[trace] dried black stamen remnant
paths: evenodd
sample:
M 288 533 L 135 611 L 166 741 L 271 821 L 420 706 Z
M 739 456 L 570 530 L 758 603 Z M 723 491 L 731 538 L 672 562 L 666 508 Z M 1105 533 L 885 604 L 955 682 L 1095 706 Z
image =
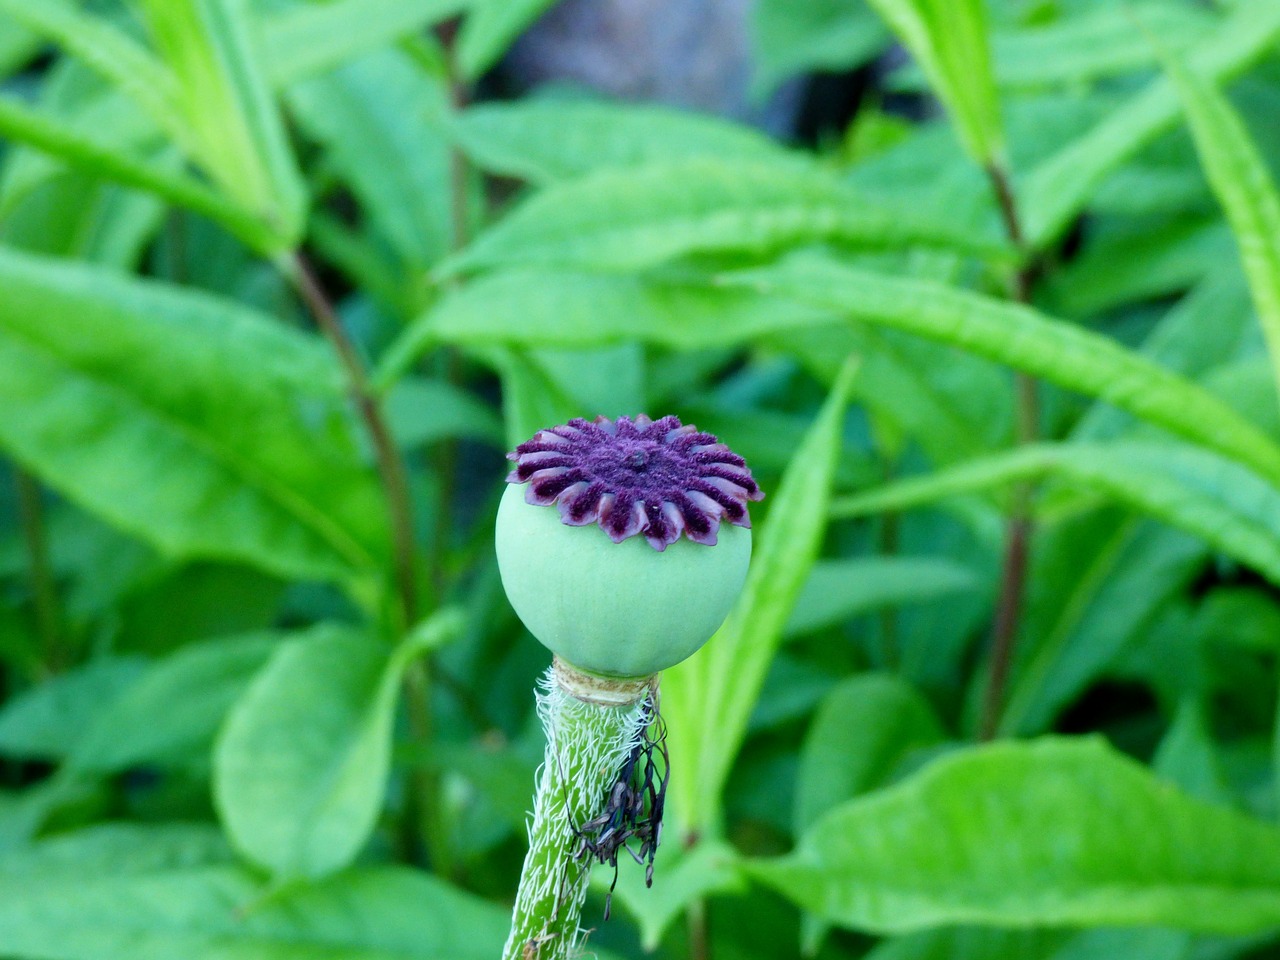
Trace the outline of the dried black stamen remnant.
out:
M 604 919 L 609 920 L 612 896 L 618 879 L 618 855 L 624 849 L 639 865 L 644 865 L 646 886 L 652 886 L 655 853 L 660 840 L 669 768 L 665 725 L 658 710 L 655 695 L 651 693 L 643 703 L 642 732 L 639 742 L 619 769 L 602 814 L 573 829 L 579 842 L 573 856 L 581 863 L 590 858 L 613 867 L 614 875 L 606 900 Z M 631 847 L 632 840 L 639 842 L 638 850 Z
M 541 430 L 507 456 L 516 464 L 506 479 L 511 483 L 526 484 L 525 500 L 533 505 L 556 505 L 565 524 L 575 526 L 597 524 L 615 543 L 642 534 L 655 550 L 663 551 L 682 536 L 700 544 L 715 545 L 721 521 L 750 528 L 747 503 L 764 498 L 745 461 L 710 433 L 701 432 L 671 415 L 655 420 L 641 415 L 610 420 L 602 416 L 590 422 L 579 417 L 559 426 Z

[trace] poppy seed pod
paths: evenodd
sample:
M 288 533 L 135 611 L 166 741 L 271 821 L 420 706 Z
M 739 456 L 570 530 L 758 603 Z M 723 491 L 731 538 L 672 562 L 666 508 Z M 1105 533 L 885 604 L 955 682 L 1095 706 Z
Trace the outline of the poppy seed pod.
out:
M 559 657 L 581 670 L 610 677 L 645 677 L 678 663 L 694 653 L 720 626 L 741 591 L 750 559 L 751 535 L 746 503 L 763 497 L 744 461 L 714 437 L 669 416 L 654 421 L 643 417 L 583 420 L 540 431 L 508 457 L 516 463 L 497 513 L 496 546 L 501 577 L 510 602 L 530 632 Z

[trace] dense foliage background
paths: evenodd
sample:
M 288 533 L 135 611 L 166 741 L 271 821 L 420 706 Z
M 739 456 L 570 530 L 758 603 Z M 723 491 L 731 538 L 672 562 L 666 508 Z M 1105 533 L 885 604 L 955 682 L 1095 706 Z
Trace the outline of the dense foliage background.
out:
M 572 415 L 680 414 L 746 454 L 770 496 L 756 508 L 754 569 L 738 608 L 708 647 L 662 680 L 673 767 L 668 829 L 652 890 L 624 863 L 613 913 L 587 941 L 597 956 L 784 957 L 1220 960 L 1280 956 L 1280 834 L 1273 743 L 1280 616 L 1280 199 L 1280 2 L 1166 0 L 757 0 L 752 10 L 751 86 L 738 113 L 791 132 L 782 140 L 725 118 L 591 96 L 561 83 L 518 95 L 504 52 L 551 5 L 545 0 L 0 0 L 0 449 L 8 459 L 0 500 L 0 956 L 49 960 L 494 958 L 505 937 L 540 744 L 531 690 L 549 655 L 523 632 L 501 595 L 490 540 L 507 447 Z M 610 590 L 584 569 L 583 590 Z

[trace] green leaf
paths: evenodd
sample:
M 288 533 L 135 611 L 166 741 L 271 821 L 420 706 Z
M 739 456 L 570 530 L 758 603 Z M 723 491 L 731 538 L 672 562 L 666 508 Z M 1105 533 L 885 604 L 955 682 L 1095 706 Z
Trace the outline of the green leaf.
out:
M 477 165 L 488 171 L 541 184 L 576 178 L 603 168 L 635 168 L 654 163 L 709 157 L 751 161 L 786 160 L 788 151 L 758 131 L 714 117 L 648 104 L 631 104 L 545 97 L 508 102 L 487 102 L 468 107 L 453 120 L 452 131 L 459 145 Z
M 1276 382 L 1280 386 L 1280 197 L 1262 156 L 1251 139 L 1243 120 L 1220 91 L 1170 58 L 1168 71 L 1180 96 L 1201 162 L 1211 187 L 1225 211 L 1237 243 L 1261 327 L 1266 338 Z
M 727 283 L 747 286 L 773 296 L 787 296 L 871 324 L 887 326 L 958 347 L 1107 402 L 1184 437 L 1236 459 L 1274 480 L 1280 479 L 1280 449 L 1267 436 L 1206 390 L 1097 334 L 1046 317 L 1031 308 L 924 281 L 888 277 L 805 256 L 777 266 L 725 277 Z
M 840 357 L 853 352 L 865 358 L 855 388 L 855 399 L 873 417 L 879 431 L 892 431 L 915 443 L 932 463 L 945 464 L 981 455 L 1010 436 L 1012 421 L 1008 401 L 1008 371 L 980 357 L 958 353 L 948 346 L 882 328 L 847 323 L 840 326 L 788 332 L 769 338 L 769 344 L 794 356 L 819 380 L 829 379 Z
M 21 26 L 4 13 L 0 18 L 0 77 L 7 78 L 25 65 L 39 53 L 42 45 L 40 36 Z
M 0 249 L 0 371 L 0 405 L 23 410 L 23 417 L 0 417 L 0 445 L 41 478 L 81 506 L 173 555 L 236 558 L 285 576 L 324 579 L 368 578 L 387 554 L 384 510 L 373 472 L 358 460 L 338 365 L 322 343 L 256 313 L 217 299 L 80 265 L 45 261 Z
M 973 159 L 984 166 L 999 163 L 1005 149 L 995 85 L 992 74 L 985 0 L 868 0 L 868 4 L 886 21 L 914 56 L 929 79 L 932 86 L 951 114 L 961 141 Z
M 735 849 L 712 838 L 687 850 L 669 842 L 659 847 L 654 864 L 654 883 L 651 887 L 644 882 L 644 871 L 625 868 L 619 872 L 614 897 L 635 920 L 640 929 L 642 949 L 649 952 L 657 950 L 665 933 L 689 906 L 712 895 L 741 894 L 746 892 L 746 881 L 735 866 L 739 857 Z M 598 869 L 593 875 L 593 884 L 598 888 L 607 888 L 611 877 L 610 872 Z
M 118 87 L 143 107 L 159 125 L 175 135 L 183 126 L 178 80 L 164 63 L 105 18 L 80 10 L 68 0 L 42 0 L 38 3 L 30 3 L 25 0 L 0 0 L 0 10 L 22 26 L 54 42 Z
M 1127 505 L 1198 537 L 1280 585 L 1280 491 L 1238 464 L 1199 448 L 1133 441 L 1108 444 L 1031 445 L 918 478 L 904 480 L 870 492 L 832 502 L 831 517 L 845 518 L 883 511 L 908 509 L 943 498 L 1025 480 L 1049 473 L 1096 490 Z
M 415 269 L 424 269 L 439 260 L 453 246 L 450 157 L 445 126 L 449 109 L 447 85 L 424 74 L 403 52 L 387 50 L 361 58 L 333 72 L 296 83 L 287 92 L 290 105 L 304 130 L 325 146 L 331 166 L 350 185 L 368 219 L 404 263 Z
M 1020 192 L 1026 231 L 1033 246 L 1042 248 L 1053 242 L 1084 207 L 1101 181 L 1154 139 L 1174 127 L 1180 114 L 1177 98 L 1169 79 L 1159 78 L 1112 111 L 1092 129 L 1039 164 L 1030 173 Z M 1280 7 L 1263 1 L 1238 4 L 1219 29 L 1186 53 L 1189 69 L 1211 83 L 1221 83 L 1241 72 L 1270 49 L 1280 34 Z
M 1049 731 L 1060 713 L 1127 650 L 1153 629 L 1153 624 L 1208 562 L 1208 550 L 1202 539 L 1135 517 L 1117 518 L 1112 510 L 1091 517 L 1082 530 L 1073 524 L 1049 527 L 1037 533 L 1039 564 L 1032 568 L 1029 603 L 1020 634 L 1026 661 L 1014 673 L 1008 703 L 999 722 L 1001 735 L 1027 735 Z M 1048 617 L 1043 614 L 1044 605 L 1054 605 Z
M 221 638 L 187 646 L 153 665 L 89 721 L 83 735 L 78 738 L 68 762 L 76 770 L 98 772 L 120 771 L 139 764 L 196 764 L 204 760 L 223 717 L 280 641 L 276 636 L 261 634 L 234 638 Z
M 1151 762 L 1155 772 L 1169 780 L 1190 795 L 1212 803 L 1230 805 L 1232 798 L 1221 769 L 1203 705 L 1193 697 L 1186 697 L 1179 705 L 1173 722 L 1160 744 Z
M 783 81 L 795 75 L 813 72 L 844 72 L 860 66 L 875 57 L 887 45 L 888 35 L 878 18 L 859 0 L 812 0 L 799 4 L 789 0 L 758 0 L 752 6 L 752 40 L 755 70 L 750 88 L 756 97 L 768 95 Z
M 108 657 L 93 661 L 70 672 L 44 682 L 9 701 L 0 713 L 0 754 L 19 759 L 61 760 L 74 753 L 83 741 L 86 729 L 102 711 L 119 698 L 143 672 L 146 662 L 137 657 Z
M 930 704 L 916 689 L 898 677 L 885 674 L 866 674 L 848 678 L 827 694 L 813 720 L 801 749 L 795 799 L 794 820 L 797 835 L 812 826 L 824 813 L 842 803 L 886 784 L 911 752 L 941 743 L 944 732 Z
M 487 960 L 499 954 L 510 922 L 507 911 L 456 889 L 420 871 L 391 867 L 356 869 L 317 884 L 300 883 L 276 891 L 251 871 L 233 864 L 214 832 L 190 827 L 121 825 L 100 827 L 46 841 L 33 850 L 0 859 L 0 950 L 9 955 L 66 960 L 159 960 L 216 956 L 222 960 L 299 960 L 304 957 L 341 957 L 345 960 Z
M 701 283 L 666 282 L 619 274 L 593 274 L 559 270 L 513 269 L 475 278 L 448 295 L 411 325 L 385 355 L 376 380 L 385 387 L 411 366 L 419 356 L 435 344 L 580 348 L 643 340 L 681 349 L 738 344 L 760 334 L 829 322 L 830 313 L 746 291 L 710 288 Z
M 324 4 L 302 4 L 270 18 L 263 25 L 264 47 L 267 51 L 266 63 L 274 83 L 282 87 L 329 70 L 387 45 L 398 39 L 421 31 L 462 11 L 475 0 L 340 0 Z
M 691 254 L 734 253 L 762 258 L 797 245 L 823 243 L 874 249 L 934 246 L 981 254 L 999 254 L 1002 242 L 957 228 L 945 217 L 931 217 L 918 210 L 892 209 L 877 205 L 821 168 L 797 162 L 769 162 L 697 158 L 658 162 L 632 169 L 603 169 L 585 177 L 542 189 L 439 268 L 441 277 L 502 266 L 534 264 L 570 265 L 603 270 L 638 270 Z
M 783 630 L 821 546 L 832 480 L 842 443 L 844 415 L 857 366 L 857 359 L 849 359 L 775 492 L 742 594 L 723 625 L 700 652 L 663 675 L 663 709 L 670 722 L 673 790 L 685 828 L 700 833 L 719 828 L 721 795 L 731 767 L 745 738 L 749 719 L 782 636 Z
M 514 40 L 553 4 L 554 0 L 472 0 L 471 9 L 459 32 L 455 54 L 459 68 L 466 79 L 474 81 L 496 64 Z
M 275 242 L 269 254 L 292 248 L 302 236 L 307 199 L 302 178 L 294 160 L 265 72 L 248 0 L 135 0 L 148 28 L 152 40 L 177 79 L 182 145 L 219 185 L 222 190 L 260 218 L 273 231 Z
M 930 704 L 916 689 L 902 679 L 886 674 L 866 674 L 846 679 L 827 694 L 817 712 L 801 746 L 793 817 L 795 834 L 801 834 L 830 809 L 889 782 L 908 757 L 916 751 L 936 746 L 943 740 L 943 730 Z M 802 937 L 806 954 L 815 954 L 829 927 L 808 913 L 802 920 Z M 857 731 L 857 737 L 850 737 L 850 731 Z
M 1073 926 L 1161 925 L 1204 932 L 1241 933 L 1274 928 L 1280 921 L 1280 829 L 1189 797 L 1158 781 L 1144 768 L 1097 740 L 1046 739 L 1027 743 L 1005 742 L 952 754 L 896 786 L 853 801 L 828 813 L 807 832 L 792 855 L 747 863 L 747 870 L 803 907 L 840 926 L 875 932 L 900 932 L 947 923 L 976 923 L 998 926 L 1054 925 Z
M 76 129 L 24 106 L 12 98 L 0 96 L 0 133 L 14 141 L 42 151 L 85 173 L 150 192 L 170 202 L 203 214 L 218 222 L 252 248 L 262 251 L 269 250 L 274 242 L 272 233 L 256 218 L 233 202 L 186 175 L 174 173 L 152 162 L 138 159 L 84 135 Z
M 851 618 L 877 609 L 927 601 L 959 593 L 969 593 L 978 590 L 981 581 L 971 569 L 949 560 L 923 557 L 886 557 L 882 556 L 817 562 L 813 567 L 785 627 L 786 636 L 804 634 L 839 624 Z
M 1147 35 L 1137 28 L 1138 24 L 1178 50 L 1197 41 L 1218 24 L 1218 17 L 1191 5 L 1146 2 L 1102 7 L 1028 29 L 996 31 L 992 38 L 996 83 L 1003 88 L 1034 90 L 1051 85 L 1073 85 L 1089 83 L 1151 67 L 1158 61 Z
M 400 449 L 408 449 L 455 437 L 487 442 L 493 446 L 503 446 L 505 439 L 500 419 L 490 407 L 469 393 L 442 380 L 416 377 L 401 379 L 384 399 L 383 412 Z
M 248 859 L 270 870 L 278 879 L 317 878 L 349 865 L 369 838 L 382 807 L 390 769 L 392 728 L 403 669 L 414 656 L 460 628 L 456 612 L 441 612 L 391 655 L 364 631 L 324 625 L 280 646 L 232 709 L 217 742 L 214 757 L 214 794 L 217 808 L 234 845 Z

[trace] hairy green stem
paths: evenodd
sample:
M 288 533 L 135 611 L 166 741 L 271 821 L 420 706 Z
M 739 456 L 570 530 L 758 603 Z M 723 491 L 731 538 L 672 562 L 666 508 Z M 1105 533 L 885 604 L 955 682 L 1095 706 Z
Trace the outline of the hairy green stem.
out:
M 529 830 L 529 845 L 514 909 L 511 932 L 503 953 L 503 960 L 564 960 L 573 954 L 581 936 L 579 920 L 589 881 L 590 859 L 577 857 L 581 843 L 579 827 L 601 814 L 622 764 L 638 744 L 649 715 L 644 704 L 652 688 L 653 678 L 608 680 L 581 673 L 557 658 L 538 692 L 538 712 L 548 738 Z

